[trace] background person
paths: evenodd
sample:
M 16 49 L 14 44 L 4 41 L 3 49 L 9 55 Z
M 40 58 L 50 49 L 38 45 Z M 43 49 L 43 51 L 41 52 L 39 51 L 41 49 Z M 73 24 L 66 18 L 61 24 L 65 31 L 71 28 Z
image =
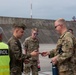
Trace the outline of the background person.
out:
M 76 66 L 74 62 L 71 60 L 73 60 L 73 56 L 75 55 L 74 51 L 75 51 L 74 47 L 75 49 L 74 45 L 74 41 L 75 37 L 69 32 L 68 31 L 67 27 L 66 26 L 66 22 L 63 18 L 59 18 L 61 19 L 56 20 L 54 25 L 56 30 L 60 35 L 60 37 L 57 43 L 57 44 L 56 48 L 48 52 L 42 52 L 42 56 L 50 55 L 52 63 L 55 65 L 57 65 L 59 71 L 59 75 L 72 75 L 76 75 L 76 74 L 74 74 L 74 71 L 75 67 L 73 66 Z
M 67 30 L 73 34 L 73 29 L 69 29 Z
M 39 42 L 37 38 L 38 33 L 38 29 L 37 28 L 33 28 L 31 31 L 31 36 L 25 39 L 24 44 L 23 42 L 24 49 L 25 47 L 25 52 L 26 54 L 30 53 L 35 50 L 37 50 L 39 53 Z M 25 75 L 30 75 L 31 70 L 32 71 L 32 75 L 38 75 L 38 66 L 39 56 L 35 56 L 35 58 L 33 55 L 32 57 L 26 60 L 25 61 L 25 65 L 24 72 L 25 70 Z
M 3 30 L 0 26 L 0 75 L 10 75 L 10 69 L 9 64 L 10 60 L 9 55 L 9 46 L 1 40 L 3 40 Z
M 15 23 L 17 24 L 13 24 L 13 33 L 12 37 L 8 40 L 8 44 L 10 48 L 10 60 L 11 58 L 10 64 L 11 74 L 9 75 L 22 75 L 23 63 L 23 62 L 26 58 L 30 58 L 31 56 L 35 56 L 39 53 L 34 51 L 26 55 L 22 54 L 22 49 L 20 40 L 23 35 L 24 35 L 24 31 L 26 27 L 24 24 L 20 23 Z

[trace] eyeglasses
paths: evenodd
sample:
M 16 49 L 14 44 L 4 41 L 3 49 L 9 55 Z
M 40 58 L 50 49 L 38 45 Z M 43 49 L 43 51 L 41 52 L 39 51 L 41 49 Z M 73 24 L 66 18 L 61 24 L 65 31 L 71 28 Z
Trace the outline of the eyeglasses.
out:
M 60 24 L 56 26 L 55 25 L 55 30 L 59 25 L 60 27 Z

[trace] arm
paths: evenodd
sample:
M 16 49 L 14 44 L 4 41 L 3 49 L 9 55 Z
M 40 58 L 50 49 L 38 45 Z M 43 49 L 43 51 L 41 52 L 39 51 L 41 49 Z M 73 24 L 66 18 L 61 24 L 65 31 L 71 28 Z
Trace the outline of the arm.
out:
M 51 58 L 55 56 L 55 50 L 57 49 L 52 49 L 49 53 L 48 57 Z
M 19 60 L 21 56 L 21 51 L 18 45 L 16 40 L 12 39 L 14 40 L 10 40 L 8 43 L 10 51 L 10 56 L 11 56 L 17 60 Z
M 65 37 L 63 44 L 62 42 L 62 47 L 63 53 L 58 55 L 57 58 L 57 62 L 60 63 L 61 63 L 67 60 L 72 57 L 73 53 L 73 41 L 71 37 Z
M 52 49 L 51 51 L 47 51 L 40 53 L 42 56 L 47 56 L 47 54 L 49 58 L 50 58 L 54 57 L 55 53 L 54 55 L 56 49 Z

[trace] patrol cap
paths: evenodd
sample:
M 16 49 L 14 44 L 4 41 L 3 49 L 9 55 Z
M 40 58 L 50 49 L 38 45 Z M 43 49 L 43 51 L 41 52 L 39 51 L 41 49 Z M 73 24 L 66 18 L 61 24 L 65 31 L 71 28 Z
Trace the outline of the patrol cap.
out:
M 24 30 L 27 28 L 25 24 L 21 23 L 14 23 L 13 26 L 13 28 L 18 28 L 16 27 L 21 28 Z
M 3 32 L 3 30 L 1 26 L 0 28 L 0 34 L 4 33 Z

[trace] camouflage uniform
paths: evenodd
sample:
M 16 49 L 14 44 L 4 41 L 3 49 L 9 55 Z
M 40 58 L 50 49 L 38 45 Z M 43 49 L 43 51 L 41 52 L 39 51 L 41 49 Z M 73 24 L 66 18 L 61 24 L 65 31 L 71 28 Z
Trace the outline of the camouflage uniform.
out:
M 73 68 L 74 68 L 75 64 L 70 60 L 73 59 L 73 54 L 74 54 L 74 42 L 73 39 L 74 39 L 74 36 L 70 32 L 66 32 L 60 36 L 60 37 L 57 43 L 57 46 L 56 49 L 52 50 L 52 51 L 50 51 L 50 55 L 52 58 L 53 56 L 58 56 L 58 59 L 57 59 L 58 63 L 57 63 L 57 66 L 59 71 L 59 75 L 74 75 L 74 72 L 73 71 L 74 69 Z M 62 50 L 62 52 L 59 54 L 59 49 L 61 47 Z M 62 47 L 61 46 L 62 46 Z
M 32 56 L 30 54 L 26 55 L 23 55 L 22 53 L 22 49 L 20 41 L 13 36 L 9 39 L 8 43 L 10 50 L 10 60 L 11 58 L 10 63 L 11 74 L 9 75 L 21 75 L 22 70 L 23 66 L 22 68 L 23 64 L 23 60 Z
M 74 43 L 74 49 L 73 58 L 70 60 L 74 63 L 73 65 L 72 68 L 73 66 L 74 75 L 76 75 L 76 65 L 75 67 L 76 61 L 76 38 L 73 39 Z
M 32 75 L 38 75 L 38 65 L 37 67 L 38 63 L 37 60 L 38 62 L 38 56 L 34 56 L 36 57 L 32 57 L 30 58 L 28 63 L 26 64 L 25 65 L 25 75 L 31 75 L 29 74 L 30 72 L 30 68 L 32 71 Z M 26 38 L 23 44 L 23 46 L 24 46 L 26 50 L 26 54 L 30 53 L 35 50 L 38 50 L 39 46 L 39 42 L 37 38 L 36 39 L 32 39 L 31 35 L 30 37 Z

